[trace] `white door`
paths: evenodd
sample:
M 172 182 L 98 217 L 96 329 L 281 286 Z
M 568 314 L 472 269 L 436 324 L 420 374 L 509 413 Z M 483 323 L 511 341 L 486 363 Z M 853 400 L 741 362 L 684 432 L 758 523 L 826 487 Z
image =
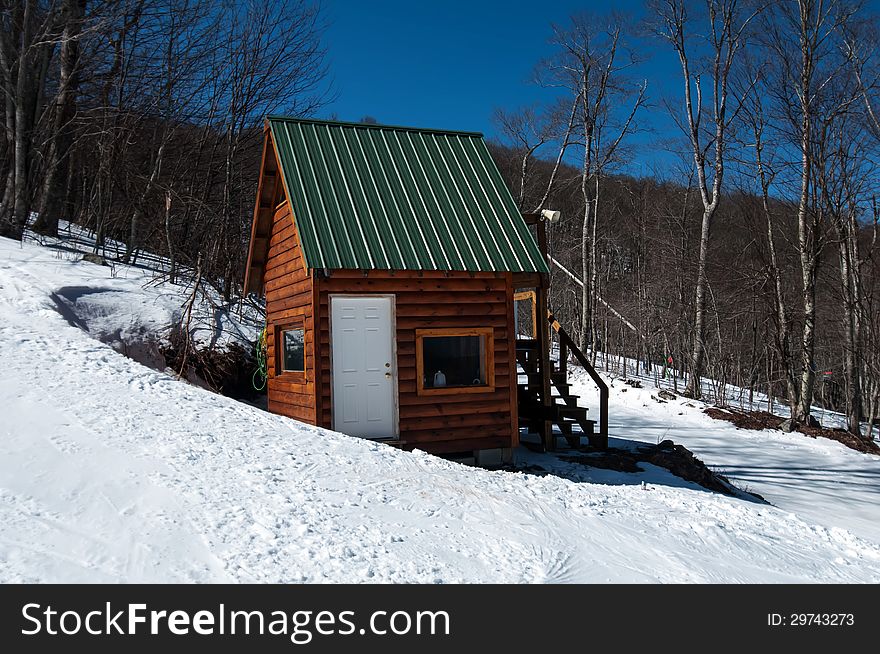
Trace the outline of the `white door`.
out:
M 396 375 L 393 342 L 392 297 L 358 297 L 330 296 L 333 394 L 332 398 L 334 429 L 349 435 L 375 439 L 396 437 L 395 403 Z

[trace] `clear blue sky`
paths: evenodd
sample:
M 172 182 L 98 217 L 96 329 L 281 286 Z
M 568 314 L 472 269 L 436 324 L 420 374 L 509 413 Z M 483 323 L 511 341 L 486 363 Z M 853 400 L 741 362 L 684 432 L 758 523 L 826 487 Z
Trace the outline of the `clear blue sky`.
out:
M 369 115 L 386 124 L 481 131 L 490 139 L 499 136 L 491 120 L 495 108 L 513 109 L 546 100 L 550 92 L 532 83 L 534 69 L 540 60 L 553 52 L 549 41 L 552 23 L 565 25 L 573 14 L 605 13 L 613 9 L 631 16 L 634 25 L 644 18 L 645 0 L 445 0 L 321 0 L 328 27 L 325 40 L 329 65 L 337 99 L 321 111 L 322 116 L 354 121 Z M 667 167 L 682 160 L 664 151 L 670 139 L 680 137 L 663 101 L 681 102 L 681 72 L 671 47 L 649 37 L 636 42 L 640 55 L 648 58 L 631 73 L 648 80 L 650 105 L 641 113 L 641 127 L 647 130 L 629 140 L 633 148 L 627 172 L 638 175 L 651 173 L 653 166 Z M 877 12 L 880 0 L 867 0 L 868 7 Z
M 490 119 L 495 108 L 512 109 L 547 99 L 549 91 L 532 84 L 533 71 L 540 60 L 553 52 L 549 42 L 552 23 L 565 24 L 573 14 L 608 11 L 612 6 L 639 21 L 645 8 L 642 0 L 611 0 L 601 3 L 567 0 L 470 0 L 450 0 L 443 2 L 424 0 L 323 0 L 325 18 L 329 24 L 325 39 L 329 67 L 338 98 L 321 112 L 325 116 L 335 114 L 338 119 L 356 121 L 367 115 L 375 117 L 380 123 L 479 131 L 491 138 L 498 135 Z M 638 75 L 649 79 L 649 96 L 657 103 L 679 83 L 677 61 L 671 51 L 649 41 L 649 60 L 639 67 Z M 640 135 L 637 141 L 643 145 L 666 134 L 670 128 L 665 110 L 659 105 L 646 111 L 644 124 L 658 130 L 654 135 Z M 651 150 L 642 147 L 645 163 L 651 158 Z

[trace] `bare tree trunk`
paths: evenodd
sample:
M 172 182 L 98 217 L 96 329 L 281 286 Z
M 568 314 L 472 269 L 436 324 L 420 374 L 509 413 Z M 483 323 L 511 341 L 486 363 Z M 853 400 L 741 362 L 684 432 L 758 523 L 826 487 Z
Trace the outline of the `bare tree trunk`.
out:
M 12 12 L 4 11 L 13 24 L 20 18 L 20 29 L 13 29 L 11 35 L 6 29 L 0 29 L 0 63 L 3 70 L 3 90 L 7 97 L 7 139 L 11 132 L 13 181 L 11 193 L 4 192 L 3 204 L 0 208 L 0 235 L 18 239 L 22 238 L 31 210 L 35 171 L 31 168 L 35 160 L 34 143 L 34 130 L 43 109 L 42 101 L 46 78 L 57 35 L 55 31 L 57 12 L 41 11 L 40 3 L 35 0 L 23 0 Z M 10 95 L 15 111 L 8 112 Z
M 691 397 L 698 398 L 702 397 L 701 378 L 705 360 L 705 327 L 707 284 L 706 267 L 708 256 L 711 220 L 713 211 L 704 210 L 702 221 L 695 293 L 694 326 L 694 343 L 691 358 L 691 377 L 685 393 Z
M 801 348 L 801 365 L 799 399 L 799 403 L 794 419 L 795 423 L 809 423 L 811 415 L 811 408 L 815 379 L 815 364 L 814 359 L 816 315 L 816 261 L 819 252 L 814 252 L 802 235 L 800 241 L 802 249 L 801 256 L 802 278 L 803 326 Z
M 684 106 L 685 120 L 681 123 L 688 136 L 703 207 L 699 256 L 694 294 L 694 316 L 693 347 L 691 357 L 691 376 L 685 393 L 694 398 L 701 397 L 701 377 L 705 361 L 705 319 L 707 287 L 707 264 L 712 221 L 719 204 L 725 167 L 725 150 L 728 130 L 736 113 L 728 111 L 728 84 L 735 59 L 746 40 L 745 30 L 755 14 L 741 16 L 737 0 L 707 0 L 707 33 L 705 37 L 711 64 L 710 82 L 712 90 L 710 111 L 704 109 L 700 76 L 691 73 L 691 37 L 688 32 L 688 8 L 682 0 L 667 0 L 659 11 L 662 25 L 659 31 L 661 36 L 670 42 L 679 59 L 684 89 Z M 701 123 L 706 118 L 711 118 L 711 137 L 707 137 Z M 713 152 L 712 159 L 708 159 L 710 146 Z M 707 169 L 711 169 L 712 177 L 710 182 Z
M 858 225 L 853 216 L 854 208 L 847 217 L 837 216 L 836 222 L 839 252 L 839 269 L 843 293 L 842 316 L 844 339 L 844 350 L 845 400 L 848 432 L 861 437 L 862 392 L 860 380 L 861 374 L 859 300 L 860 296 L 858 262 Z
M 591 321 L 589 328 L 591 355 L 591 362 L 595 364 L 598 341 L 596 311 L 596 301 L 599 297 L 598 278 L 598 227 L 600 188 L 600 176 L 596 175 L 593 194 L 592 231 L 590 238 L 590 264 L 589 293 L 592 303 L 590 314 Z
M 4 191 L 0 203 L 0 235 L 4 235 L 4 225 L 11 219 L 10 215 L 15 189 L 15 168 L 14 164 L 9 166 L 4 187 Z
M 566 151 L 570 143 L 571 136 L 574 126 L 577 113 L 577 109 L 581 99 L 579 92 L 574 99 L 564 135 L 545 191 L 540 201 L 535 208 L 533 212 L 537 212 L 544 208 L 554 185 L 559 169 Z
M 174 284 L 176 279 L 176 262 L 171 232 L 171 217 L 172 195 L 170 190 L 166 192 L 165 203 L 165 211 L 164 224 L 166 243 L 168 249 L 169 271 L 169 282 Z
M 873 433 L 875 424 L 877 424 L 878 416 L 878 411 L 880 411 L 880 384 L 874 382 L 875 390 L 870 396 L 869 394 L 867 423 L 865 437 L 868 441 L 873 440 Z
M 799 390 L 795 380 L 788 311 L 784 292 L 770 205 L 769 189 L 771 182 L 764 164 L 763 153 L 764 144 L 763 137 L 764 119 L 760 97 L 756 95 L 756 109 L 753 119 L 753 131 L 755 138 L 755 155 L 758 181 L 761 188 L 762 208 L 766 225 L 767 244 L 770 262 L 769 274 L 772 281 L 775 325 L 775 342 L 785 380 L 788 404 L 792 416 L 796 414 Z
M 584 204 L 584 212 L 582 224 L 581 244 L 582 280 L 590 280 L 591 272 L 591 259 L 590 255 L 592 203 L 587 189 L 588 179 L 587 164 L 585 160 L 582 176 L 582 193 Z M 587 348 L 587 344 L 591 341 L 590 332 L 592 321 L 592 298 L 589 284 L 585 282 L 581 286 L 581 311 L 579 347 L 583 350 Z
M 155 186 L 161 169 L 165 145 L 165 140 L 163 135 L 163 140 L 156 155 L 150 177 L 141 195 L 132 212 L 129 224 L 129 235 L 123 260 L 126 264 L 132 262 L 134 254 L 139 246 L 139 228 L 144 212 L 144 207 Z
M 810 209 L 811 178 L 813 171 L 812 149 L 813 127 L 813 81 L 815 66 L 816 41 L 818 37 L 818 27 L 810 24 L 814 7 L 812 0 L 798 0 L 799 18 L 799 38 L 801 59 L 798 93 L 800 116 L 799 146 L 801 155 L 800 180 L 800 191 L 798 203 L 798 244 L 801 266 L 803 316 L 803 326 L 801 338 L 801 354 L 799 404 L 792 420 L 792 425 L 810 421 L 815 375 L 814 351 L 815 347 L 816 300 L 816 276 L 820 249 L 817 244 L 819 223 L 816 208 Z
M 5 108 L 4 117 L 6 172 L 2 198 L 0 198 L 0 234 L 4 228 L 3 225 L 10 221 L 15 187 L 14 147 L 15 143 L 15 85 L 13 73 L 12 46 L 8 39 L 9 34 L 4 29 L 0 29 L 0 74 L 2 74 L 2 82 Z
M 30 98 L 33 92 L 32 86 L 36 80 L 31 71 L 31 65 L 34 60 L 31 50 L 31 44 L 35 27 L 36 0 L 25 0 L 22 22 L 22 31 L 15 88 L 14 137 L 14 160 L 13 164 L 14 176 L 11 216 L 0 216 L 0 235 L 18 239 L 22 238 L 27 218 L 29 196 L 28 179 L 28 164 L 30 156 L 30 146 L 29 141 L 32 116 Z
M 57 236 L 59 216 L 63 206 L 68 183 L 69 157 L 72 140 L 72 121 L 76 112 L 75 103 L 78 84 L 79 46 L 78 39 L 81 27 L 81 19 L 85 12 L 87 0 L 64 0 L 62 12 L 64 16 L 64 27 L 60 52 L 60 75 L 59 88 L 55 101 L 53 129 L 44 170 L 44 179 L 39 216 L 34 225 L 34 231 L 51 236 Z

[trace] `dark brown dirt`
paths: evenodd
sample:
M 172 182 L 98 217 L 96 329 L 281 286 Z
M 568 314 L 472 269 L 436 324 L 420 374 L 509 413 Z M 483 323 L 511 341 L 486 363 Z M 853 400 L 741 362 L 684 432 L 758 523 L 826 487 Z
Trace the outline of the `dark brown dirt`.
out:
M 584 447 L 581 454 L 570 456 L 559 456 L 562 461 L 628 473 L 644 472 L 643 468 L 638 465 L 640 462 L 649 463 L 666 469 L 679 478 L 698 484 L 704 488 L 730 496 L 749 495 L 759 500 L 764 501 L 760 495 L 738 489 L 725 477 L 711 470 L 688 449 L 667 439 L 657 445 L 648 445 L 632 450 L 622 450 L 611 448 L 603 452 L 596 452 Z
M 644 472 L 644 469 L 638 466 L 638 459 L 627 452 L 622 450 L 609 450 L 603 453 L 568 456 L 560 456 L 559 459 L 571 463 L 579 463 L 591 467 L 612 470 L 627 473 L 633 473 Z
M 837 441 L 855 450 L 865 453 L 880 455 L 880 446 L 875 442 L 860 438 L 842 429 L 832 429 L 808 427 L 800 427 L 797 431 L 815 439 L 816 437 L 826 438 Z
M 780 417 L 765 411 L 757 411 L 747 412 L 735 410 L 722 409 L 715 407 L 710 407 L 703 410 L 706 414 L 715 419 L 722 420 L 733 423 L 737 428 L 754 430 L 771 429 L 776 429 L 783 420 Z
M 777 429 L 784 422 L 783 418 L 764 411 L 744 411 L 732 409 L 723 409 L 716 407 L 710 407 L 703 410 L 706 414 L 715 419 L 722 420 L 732 423 L 738 428 L 759 430 L 764 429 Z M 860 438 L 844 430 L 817 427 L 801 426 L 795 431 L 812 438 L 825 438 L 839 442 L 855 450 L 865 453 L 880 455 L 880 446 L 875 442 Z
M 168 344 L 161 349 L 168 367 L 178 372 L 185 366 L 184 377 L 191 380 L 198 380 L 199 383 L 219 394 L 241 400 L 252 401 L 265 393 L 254 389 L 252 383 L 253 373 L 257 365 L 253 352 L 235 343 L 231 343 L 223 348 L 191 348 L 185 357 L 186 344 L 178 331 L 172 331 L 169 337 Z
M 704 488 L 728 495 L 736 495 L 736 490 L 726 477 L 711 470 L 689 450 L 683 446 L 667 440 L 656 446 L 651 446 L 639 449 L 639 453 L 643 456 L 645 461 L 668 470 L 673 474 L 683 479 L 696 483 Z

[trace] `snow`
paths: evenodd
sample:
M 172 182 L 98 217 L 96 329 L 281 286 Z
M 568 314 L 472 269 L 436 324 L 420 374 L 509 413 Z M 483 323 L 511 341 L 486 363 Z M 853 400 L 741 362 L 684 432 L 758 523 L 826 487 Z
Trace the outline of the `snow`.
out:
M 128 349 L 141 347 L 145 341 L 163 339 L 170 325 L 179 322 L 184 309 L 183 305 L 192 292 L 192 271 L 183 268 L 179 273 L 185 284 L 178 286 L 162 282 L 168 267 L 166 260 L 146 252 L 139 253 L 136 265 L 121 265 L 114 262 L 124 251 L 124 246 L 107 238 L 99 253 L 107 257 L 108 266 L 80 265 L 81 255 L 94 250 L 94 241 L 87 231 L 63 221 L 60 226 L 62 238 L 55 239 L 28 234 L 28 240 L 52 248 L 53 272 L 64 283 L 46 289 L 61 315 L 71 324 L 86 330 L 96 338 L 132 356 Z M 193 339 L 201 344 L 223 346 L 231 342 L 250 347 L 262 327 L 262 317 L 250 306 L 231 307 L 223 302 L 216 291 L 203 284 L 200 288 L 194 308 L 190 331 Z
M 702 411 L 707 405 L 681 397 L 661 403 L 654 399 L 657 391 L 650 376 L 632 374 L 633 366 L 627 376 L 642 382 L 643 388 L 634 388 L 624 384 L 620 376 L 604 375 L 610 386 L 609 437 L 623 439 L 636 439 L 653 443 L 668 438 L 692 450 L 709 466 L 727 477 L 740 488 L 758 493 L 776 506 L 829 529 L 844 529 L 874 542 L 880 542 L 880 457 L 855 451 L 835 441 L 776 430 L 754 430 L 738 429 L 729 423 L 711 418 Z M 573 392 L 583 397 L 587 405 L 596 406 L 598 394 L 588 376 L 582 372 L 572 380 Z M 825 425 L 835 425 L 844 420 L 842 415 L 815 411 Z M 756 394 L 753 406 L 743 399 L 742 408 L 767 410 L 766 397 Z M 730 399 L 739 398 L 738 388 L 728 387 Z M 773 409 L 780 415 L 788 414 L 778 402 Z
M 112 269 L 79 261 L 54 249 L 0 239 L 0 582 L 658 582 L 880 582 L 880 538 L 870 523 L 880 510 L 872 484 L 877 458 L 848 452 L 845 447 L 759 432 L 739 432 L 676 402 L 662 405 L 632 391 L 611 394 L 613 436 L 654 442 L 665 432 L 767 497 L 768 504 L 710 493 L 648 465 L 644 474 L 630 475 L 566 464 L 549 455 L 520 455 L 523 463 L 544 463 L 560 474 L 541 475 L 476 469 L 418 452 L 411 453 L 302 424 L 210 392 L 138 363 L 113 349 L 118 334 L 129 344 L 158 335 L 185 302 L 186 290 L 149 281 L 148 273 L 119 265 Z M 838 486 L 809 489 L 807 474 Z M 788 473 L 792 461 L 803 470 Z

